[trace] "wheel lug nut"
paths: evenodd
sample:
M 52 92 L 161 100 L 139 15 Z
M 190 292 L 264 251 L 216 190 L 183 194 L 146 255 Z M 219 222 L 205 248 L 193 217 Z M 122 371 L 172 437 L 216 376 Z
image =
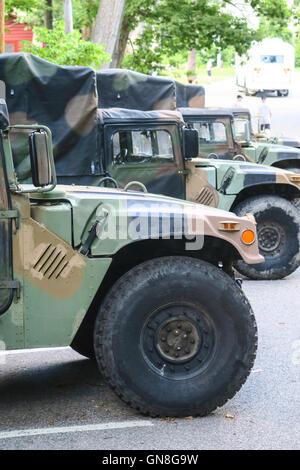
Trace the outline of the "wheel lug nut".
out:
M 181 349 L 181 347 L 179 345 L 177 348 L 177 351 L 180 351 Z
M 191 344 L 194 344 L 195 342 L 194 338 L 193 340 L 192 338 L 190 341 Z
M 188 355 L 190 353 L 190 349 L 186 349 L 185 351 Z
M 166 337 L 161 337 L 161 341 L 165 342 L 166 341 Z

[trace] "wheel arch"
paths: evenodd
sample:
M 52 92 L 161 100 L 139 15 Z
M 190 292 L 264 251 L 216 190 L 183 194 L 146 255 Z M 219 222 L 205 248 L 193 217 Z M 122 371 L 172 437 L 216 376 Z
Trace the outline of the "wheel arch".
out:
M 287 184 L 272 183 L 268 184 L 260 184 L 256 185 L 248 186 L 241 191 L 237 196 L 230 208 L 231 212 L 242 202 L 251 197 L 256 196 L 271 196 L 269 195 L 279 196 L 287 200 L 291 201 L 299 196 L 299 190 L 291 185 Z
M 291 169 L 292 171 L 295 169 L 299 169 L 300 172 L 300 160 L 299 158 L 297 159 L 286 159 L 278 160 L 271 165 L 272 166 L 283 169 L 287 169 L 287 170 Z
M 78 344 L 88 338 L 92 341 L 95 318 L 101 303 L 110 289 L 119 278 L 131 269 L 141 263 L 148 260 L 165 256 L 187 256 L 203 260 L 217 266 L 220 261 L 223 263 L 223 270 L 229 274 L 232 274 L 232 265 L 233 261 L 239 259 L 240 256 L 236 249 L 230 243 L 223 239 L 207 236 L 204 240 L 204 244 L 202 250 L 194 251 L 185 249 L 185 240 L 148 240 L 138 241 L 127 245 L 118 251 L 114 256 L 111 264 L 87 312 L 72 341 L 71 346 Z

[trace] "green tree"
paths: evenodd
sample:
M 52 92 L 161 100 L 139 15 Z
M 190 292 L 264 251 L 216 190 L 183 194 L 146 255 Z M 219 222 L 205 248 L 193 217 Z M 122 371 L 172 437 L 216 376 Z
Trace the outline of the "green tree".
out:
M 23 41 L 23 51 L 32 53 L 42 58 L 60 65 L 71 65 L 90 66 L 99 68 L 103 62 L 109 62 L 110 56 L 106 53 L 101 45 L 93 43 L 89 41 L 82 40 L 81 34 L 78 30 L 74 30 L 71 34 L 65 34 L 64 27 L 64 22 L 54 23 L 54 30 L 49 30 L 44 27 L 36 27 L 34 30 L 38 44 L 34 44 L 28 41 Z
M 167 55 L 172 56 L 180 51 L 196 49 L 201 50 L 223 50 L 231 46 L 240 54 L 245 52 L 250 47 L 252 40 L 260 38 L 259 33 L 249 28 L 247 18 L 242 15 L 235 15 L 227 10 L 228 5 L 236 6 L 236 2 L 226 0 L 127 0 L 119 46 L 118 66 L 121 64 L 130 33 L 139 23 L 143 23 L 143 31 L 132 44 L 132 53 L 126 56 L 123 65 L 143 72 L 151 72 L 154 68 L 158 71 L 161 67 L 161 57 Z M 245 0 L 258 15 L 268 17 L 273 24 L 285 25 L 291 16 L 291 12 L 285 0 Z

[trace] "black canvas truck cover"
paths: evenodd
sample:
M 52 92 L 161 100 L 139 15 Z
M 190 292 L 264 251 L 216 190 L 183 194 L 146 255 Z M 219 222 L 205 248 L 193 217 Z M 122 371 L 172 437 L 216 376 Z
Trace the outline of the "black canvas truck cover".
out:
M 48 126 L 52 130 L 55 162 L 58 176 L 70 176 L 99 174 L 100 170 L 99 166 L 97 120 L 97 112 L 98 100 L 97 96 L 95 72 L 92 68 L 86 67 L 59 66 L 27 53 L 0 54 L 0 81 L 2 93 L 5 84 L 5 96 L 10 116 L 11 124 L 40 124 Z M 19 132 L 12 135 L 12 147 L 18 175 L 21 180 L 25 180 L 29 172 L 29 157 L 24 159 L 24 149 L 27 144 L 27 136 L 25 142 L 25 134 Z
M 120 108 L 134 109 L 142 111 L 157 110 L 176 110 L 176 89 L 174 80 L 164 77 L 147 75 L 123 69 L 107 69 L 96 73 L 97 79 L 98 101 L 98 107 L 103 109 L 115 107 Z
M 204 87 L 197 85 L 184 84 L 176 81 L 176 102 L 177 108 L 203 108 L 205 105 L 205 91 Z

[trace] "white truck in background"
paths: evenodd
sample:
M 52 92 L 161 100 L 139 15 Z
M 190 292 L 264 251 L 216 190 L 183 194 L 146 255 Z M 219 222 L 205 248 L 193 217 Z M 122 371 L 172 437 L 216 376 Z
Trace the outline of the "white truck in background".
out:
M 249 51 L 247 55 L 241 57 L 237 55 L 236 64 L 236 84 L 240 90 L 244 90 L 246 95 L 253 95 L 258 92 L 277 92 L 277 96 L 287 96 L 291 88 L 292 79 L 295 65 L 295 54 L 294 47 L 290 44 L 285 42 L 279 38 L 267 38 L 259 43 L 255 43 Z

